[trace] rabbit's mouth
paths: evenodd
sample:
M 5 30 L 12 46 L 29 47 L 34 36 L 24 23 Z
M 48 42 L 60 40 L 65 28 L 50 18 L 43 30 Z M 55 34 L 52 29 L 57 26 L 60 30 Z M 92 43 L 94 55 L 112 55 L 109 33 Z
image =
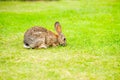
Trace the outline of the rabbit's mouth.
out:
M 59 44 L 62 46 L 66 46 L 66 44 Z

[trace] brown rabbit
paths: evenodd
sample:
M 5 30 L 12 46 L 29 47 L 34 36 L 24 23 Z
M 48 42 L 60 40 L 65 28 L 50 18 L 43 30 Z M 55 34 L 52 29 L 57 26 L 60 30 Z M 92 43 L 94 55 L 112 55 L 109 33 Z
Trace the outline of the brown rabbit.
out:
M 56 34 L 42 27 L 33 27 L 27 30 L 24 35 L 24 47 L 27 48 L 46 48 L 52 46 L 56 46 L 60 45 L 65 46 L 66 44 L 66 39 L 64 35 L 63 36 L 61 26 L 59 22 L 55 22 L 55 26 L 54 24 L 55 28 L 56 31 L 58 33 Z

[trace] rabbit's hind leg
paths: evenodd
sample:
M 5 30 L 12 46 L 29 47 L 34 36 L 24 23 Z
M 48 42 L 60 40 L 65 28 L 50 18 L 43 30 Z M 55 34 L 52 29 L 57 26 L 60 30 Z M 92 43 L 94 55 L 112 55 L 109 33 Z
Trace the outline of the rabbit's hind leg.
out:
M 47 48 L 46 44 L 42 43 L 44 44 L 42 44 L 37 48 Z
M 45 43 L 45 37 L 44 37 L 40 39 L 39 38 L 38 45 L 39 43 L 38 48 L 47 48 L 47 45 Z

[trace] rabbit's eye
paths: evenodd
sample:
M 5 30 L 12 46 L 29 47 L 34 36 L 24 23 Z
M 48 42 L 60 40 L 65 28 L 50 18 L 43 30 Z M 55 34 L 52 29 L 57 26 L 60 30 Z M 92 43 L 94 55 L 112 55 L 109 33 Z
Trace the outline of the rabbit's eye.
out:
M 64 42 L 66 39 L 67 38 L 64 38 Z

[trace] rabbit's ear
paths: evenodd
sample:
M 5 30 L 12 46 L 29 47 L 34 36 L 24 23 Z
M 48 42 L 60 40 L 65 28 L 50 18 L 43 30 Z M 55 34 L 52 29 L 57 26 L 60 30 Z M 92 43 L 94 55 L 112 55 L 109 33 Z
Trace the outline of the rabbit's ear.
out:
M 59 22 L 55 22 L 55 26 L 54 24 L 55 28 L 55 29 L 58 34 L 62 33 L 62 31 L 61 26 Z

